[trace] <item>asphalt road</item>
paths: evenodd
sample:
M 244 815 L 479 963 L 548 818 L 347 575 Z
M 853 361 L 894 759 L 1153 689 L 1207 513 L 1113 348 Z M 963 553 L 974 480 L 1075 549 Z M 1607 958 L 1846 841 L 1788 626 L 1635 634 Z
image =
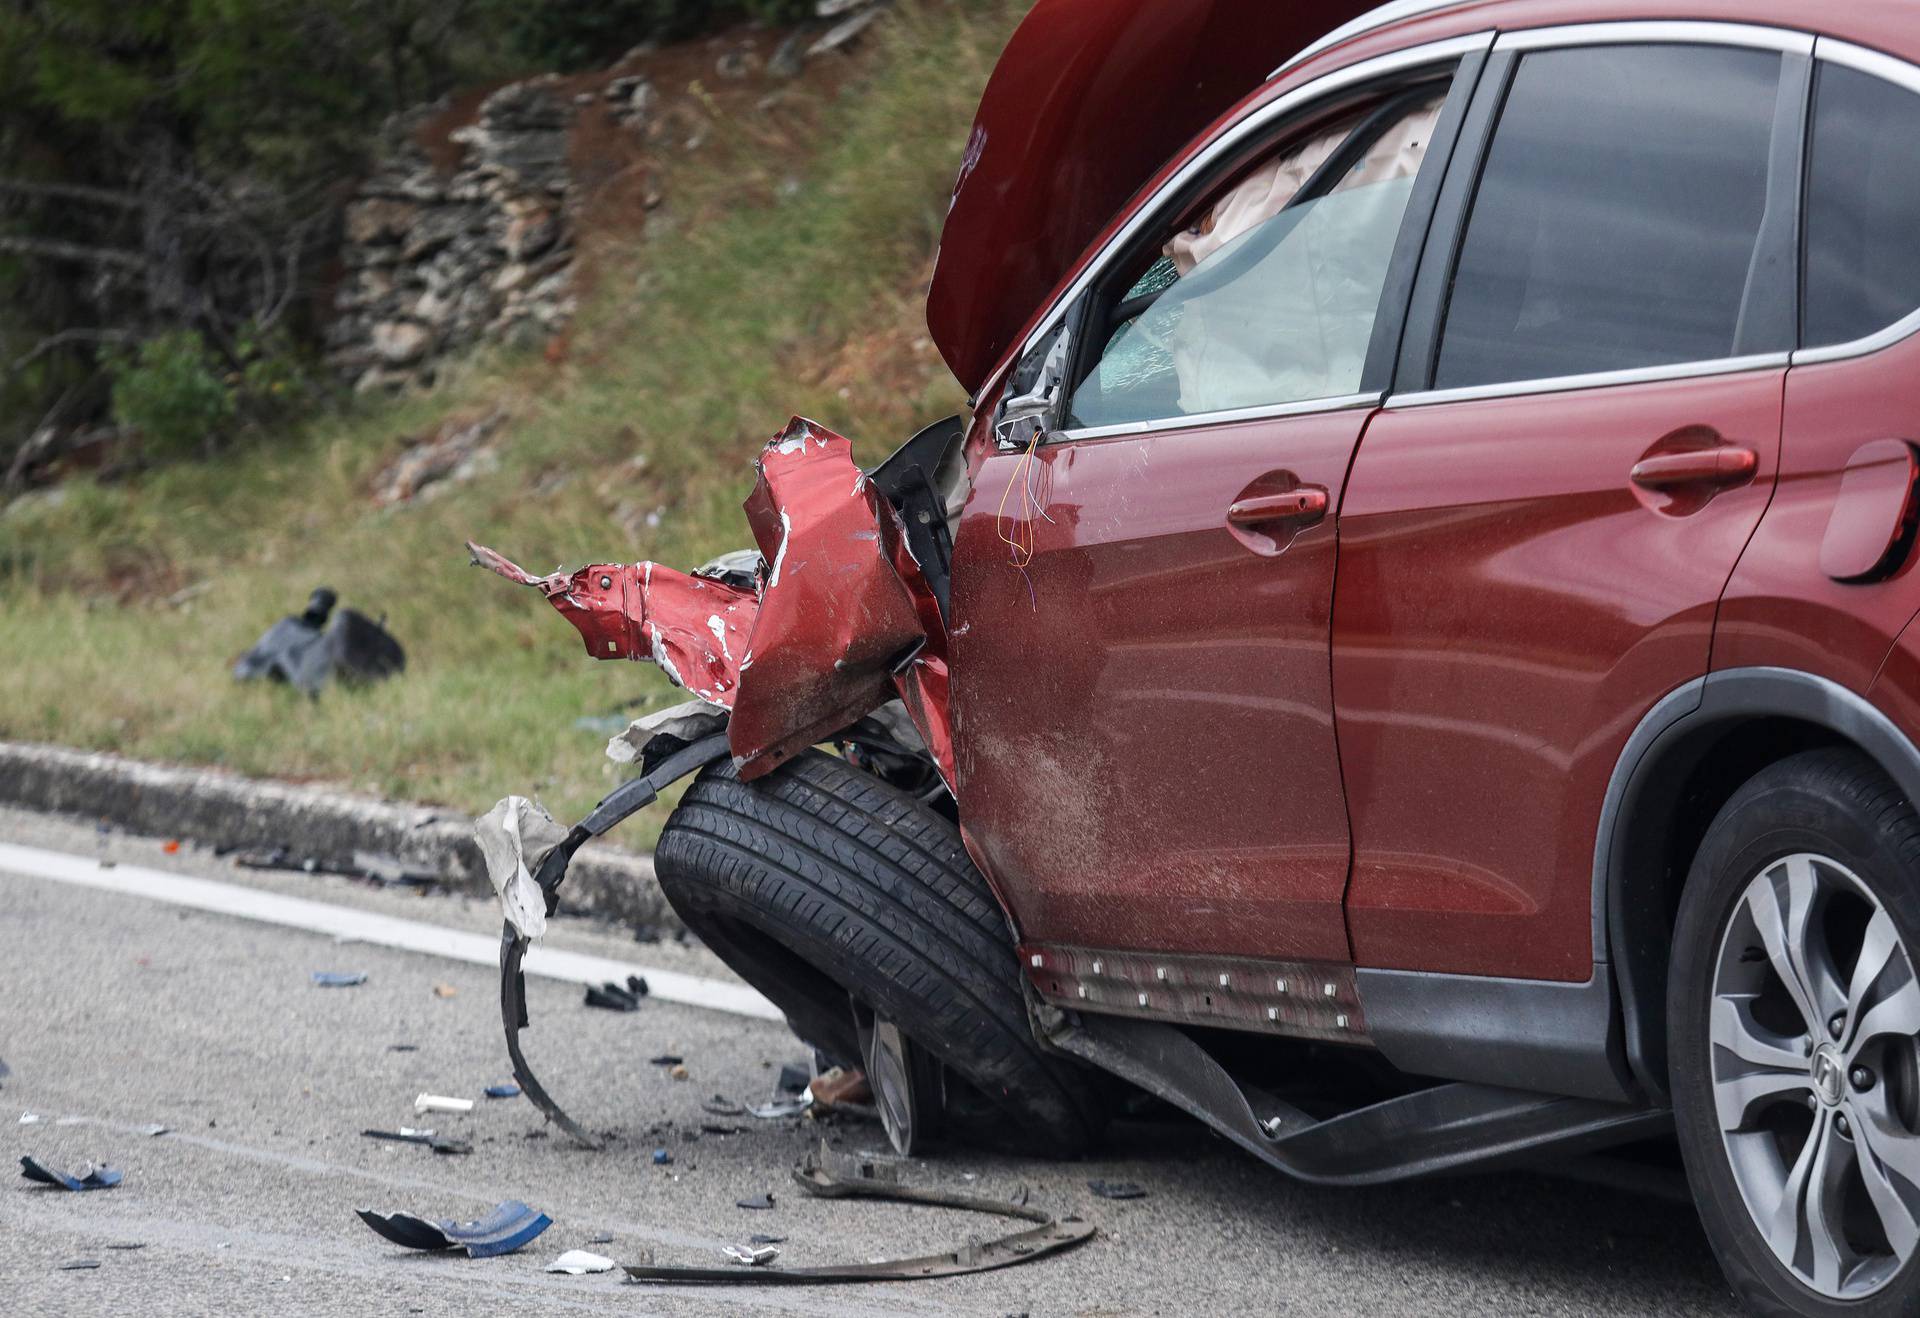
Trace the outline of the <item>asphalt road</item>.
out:
M 93 1159 L 124 1170 L 120 1188 L 78 1195 L 8 1179 L 0 1185 L 0 1312 L 44 1314 L 305 1313 L 962 1314 L 1618 1315 L 1734 1313 L 1691 1210 L 1659 1198 L 1528 1173 L 1335 1192 L 1293 1184 L 1185 1121 L 1124 1124 L 1095 1158 L 1059 1165 L 954 1151 L 912 1164 L 905 1178 L 978 1194 L 1007 1195 L 1024 1183 L 1035 1205 L 1097 1222 L 1099 1237 L 1075 1252 L 995 1273 L 938 1281 L 830 1289 L 688 1289 L 542 1271 L 564 1249 L 582 1247 L 625 1261 L 719 1265 L 721 1248 L 757 1232 L 786 1236 L 781 1263 L 796 1266 L 929 1252 L 1000 1232 L 994 1221 L 942 1209 L 808 1199 L 789 1183 L 789 1169 L 824 1137 L 847 1151 L 884 1147 L 878 1127 L 851 1120 L 737 1120 L 738 1134 L 701 1133 L 703 1098 L 762 1101 L 779 1066 L 804 1052 L 777 1023 L 654 1000 L 630 1016 L 584 1008 L 578 986 L 530 978 L 528 1055 L 550 1087 L 589 1127 L 614 1133 L 605 1152 L 574 1149 L 523 1099 L 482 1100 L 483 1086 L 507 1078 L 493 973 L 479 966 L 0 872 L 0 1098 L 0 1141 L 8 1169 L 25 1153 L 67 1166 Z M 0 840 L 236 882 L 488 934 L 498 927 L 488 902 L 374 891 L 347 880 L 239 871 L 206 854 L 0 810 Z M 524 1198 L 556 1223 L 520 1255 L 481 1261 L 405 1252 L 374 1236 L 352 1213 L 365 1206 L 468 1219 L 506 1198 Z M 722 979 L 731 978 L 705 953 L 568 920 L 551 937 L 560 946 Z M 467 1157 L 363 1139 L 363 1128 L 426 1124 L 474 1143 Z M 471 1116 L 414 1117 L 412 1099 L 422 1090 L 480 1099 Z M 1138 1182 L 1149 1195 L 1121 1203 L 1092 1195 L 1089 1178 Z M 317 969 L 366 972 L 358 988 L 316 989 L 309 974 Z M 685 1057 L 685 1081 L 648 1061 L 667 1052 Z M 772 1191 L 772 1212 L 745 1211 L 735 1200 Z

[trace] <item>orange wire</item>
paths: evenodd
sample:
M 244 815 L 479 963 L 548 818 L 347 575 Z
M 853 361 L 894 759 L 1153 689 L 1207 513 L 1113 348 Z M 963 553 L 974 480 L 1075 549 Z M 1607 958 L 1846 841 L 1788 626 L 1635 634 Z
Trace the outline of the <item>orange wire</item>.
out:
M 1045 515 L 1032 488 L 1031 477 L 1036 461 L 1036 451 L 1042 428 L 1036 425 L 1028 444 L 1017 461 L 996 512 L 996 531 L 1002 542 L 1009 546 L 1011 561 L 1015 567 L 1024 570 L 1032 561 L 1034 552 L 1035 514 Z M 1019 517 L 1014 522 L 1013 536 L 1007 533 L 1006 506 L 1016 484 L 1021 487 L 1022 495 Z

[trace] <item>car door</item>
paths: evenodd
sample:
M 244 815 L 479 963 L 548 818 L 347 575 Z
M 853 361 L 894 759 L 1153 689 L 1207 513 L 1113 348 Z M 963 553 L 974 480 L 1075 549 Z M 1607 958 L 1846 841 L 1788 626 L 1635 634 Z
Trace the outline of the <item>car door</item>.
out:
M 1359 966 L 1586 982 L 1595 969 L 1594 842 L 1607 781 L 1626 740 L 1653 705 L 1707 671 L 1717 600 L 1767 504 L 1777 466 L 1785 366 L 1793 335 L 1796 210 L 1810 38 L 1718 25 L 1645 23 L 1504 34 L 1483 81 L 1461 146 L 1422 265 L 1395 394 L 1369 426 L 1348 482 L 1333 633 L 1333 686 L 1356 854 L 1347 914 Z
M 1137 232 L 1106 257 L 1067 321 L 1032 350 L 998 415 L 1000 441 L 977 467 L 954 549 L 953 704 L 963 831 L 1013 911 L 1026 944 L 1347 961 L 1341 906 L 1350 851 L 1333 729 L 1327 646 L 1336 552 L 1335 516 L 1355 444 L 1385 381 L 1419 243 L 1466 94 L 1448 100 L 1459 44 L 1424 66 L 1402 59 L 1389 79 L 1348 78 L 1336 97 L 1294 97 L 1300 108 L 1185 189 L 1176 181 Z

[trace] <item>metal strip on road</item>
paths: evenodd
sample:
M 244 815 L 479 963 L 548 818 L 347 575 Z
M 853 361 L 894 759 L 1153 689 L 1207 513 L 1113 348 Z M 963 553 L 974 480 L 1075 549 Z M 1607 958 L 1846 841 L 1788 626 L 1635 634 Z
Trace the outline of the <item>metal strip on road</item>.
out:
M 124 894 L 144 899 L 479 965 L 499 966 L 500 942 L 497 936 L 469 933 L 440 926 L 227 883 L 125 864 L 102 867 L 98 860 L 40 848 L 0 843 L 0 872 Z M 773 1004 L 748 986 L 538 945 L 528 950 L 524 968 L 527 974 L 579 984 L 623 982 L 630 973 L 644 976 L 654 999 L 778 1022 L 785 1018 Z

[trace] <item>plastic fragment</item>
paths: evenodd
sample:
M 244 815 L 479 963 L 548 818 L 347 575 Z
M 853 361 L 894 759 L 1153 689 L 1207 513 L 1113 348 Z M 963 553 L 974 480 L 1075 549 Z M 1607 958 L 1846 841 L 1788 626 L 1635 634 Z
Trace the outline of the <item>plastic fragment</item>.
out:
M 746 1114 L 746 1109 L 742 1106 L 731 1102 L 722 1095 L 717 1094 L 701 1103 L 702 1109 L 709 1114 L 720 1116 L 738 1117 Z
M 435 983 L 432 988 L 432 993 L 436 998 L 449 999 L 457 996 L 458 991 L 454 986 L 444 983 Z
M 121 1183 L 123 1175 L 120 1171 L 106 1166 L 96 1166 L 90 1163 L 84 1164 L 71 1175 L 50 1169 L 36 1158 L 23 1155 L 20 1159 L 23 1177 L 32 1181 L 76 1192 L 113 1188 Z
M 120 1251 L 132 1251 L 146 1248 L 146 1241 L 118 1241 L 106 1243 L 105 1248 L 109 1250 Z
M 651 1065 L 662 1067 L 671 1067 L 681 1065 L 684 1059 L 680 1056 L 671 1054 L 662 1054 L 648 1059 Z
M 519 1201 L 503 1201 L 485 1217 L 464 1223 L 448 1219 L 427 1220 L 404 1212 L 383 1213 L 366 1208 L 356 1210 L 356 1215 L 381 1237 L 406 1248 L 421 1250 L 464 1249 L 470 1258 L 485 1258 L 511 1253 L 525 1246 L 552 1225 L 550 1218 Z
M 363 1137 L 379 1140 L 419 1144 L 432 1148 L 434 1152 L 442 1154 L 471 1154 L 472 1144 L 448 1137 L 440 1136 L 431 1130 L 419 1130 L 403 1127 L 398 1131 L 386 1131 L 375 1129 L 362 1130 Z
M 143 1133 L 149 1137 L 156 1137 L 170 1133 L 171 1128 L 163 1124 L 157 1123 L 151 1123 L 143 1128 Z
M 23 1112 L 17 1123 L 17 1124 L 24 1125 L 36 1124 L 45 1120 L 41 1115 L 30 1112 Z
M 1103 1179 L 1094 1179 L 1087 1182 L 1089 1188 L 1095 1195 L 1112 1200 L 1128 1200 L 1146 1197 L 1147 1191 L 1138 1184 L 1130 1182 L 1109 1182 Z
M 744 1198 L 736 1201 L 736 1206 L 743 1209 L 756 1210 L 772 1210 L 775 1206 L 775 1198 L 770 1192 L 748 1198 Z
M 416 1113 L 439 1111 L 454 1113 L 466 1113 L 471 1111 L 474 1106 L 474 1100 L 423 1093 L 417 1095 L 414 1105 Z
M 639 1010 L 639 996 L 618 985 L 609 982 L 599 987 L 587 986 L 584 1002 L 588 1006 L 623 1012 L 634 1012 Z
M 589 1237 L 587 1243 L 592 1244 L 611 1244 L 614 1240 L 614 1236 L 610 1233 L 602 1232 Z
M 616 1265 L 612 1259 L 588 1251 L 575 1249 L 566 1251 L 546 1267 L 546 1272 L 573 1275 L 596 1274 L 612 1271 Z
M 787 1238 L 783 1236 L 760 1233 L 755 1233 L 748 1237 L 750 1244 L 759 1245 L 783 1244 Z
M 521 1089 L 517 1084 L 509 1083 L 502 1083 L 488 1086 L 484 1092 L 486 1097 L 493 1099 L 504 1099 L 518 1097 L 521 1093 Z
M 674 1161 L 672 1153 L 663 1147 L 654 1149 L 652 1156 L 653 1165 L 660 1166 L 671 1165 Z
M 101 1262 L 95 1259 L 75 1258 L 63 1262 L 58 1265 L 57 1270 L 67 1271 L 76 1270 L 89 1270 L 101 1268 Z
M 313 971 L 312 975 L 313 985 L 320 987 L 346 987 L 357 986 L 367 981 L 367 975 L 362 972 Z
M 779 1256 L 780 1250 L 771 1246 L 729 1245 L 723 1248 L 723 1255 L 734 1263 L 750 1267 L 759 1266 L 771 1261 Z

